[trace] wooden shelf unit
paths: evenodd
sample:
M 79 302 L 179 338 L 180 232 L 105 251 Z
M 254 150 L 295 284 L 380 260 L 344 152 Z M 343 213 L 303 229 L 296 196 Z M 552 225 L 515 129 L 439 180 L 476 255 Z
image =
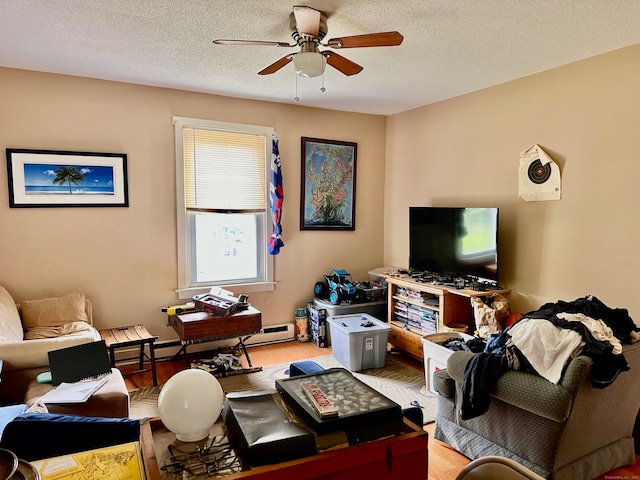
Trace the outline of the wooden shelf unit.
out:
M 386 276 L 388 287 L 388 322 L 391 327 L 388 341 L 395 348 L 419 360 L 423 360 L 422 336 L 429 334 L 421 329 L 396 320 L 395 313 L 396 303 L 401 302 L 406 304 L 419 306 L 437 313 L 438 317 L 436 332 L 444 332 L 444 326 L 467 325 L 469 333 L 475 330 L 475 321 L 470 299 L 474 297 L 486 297 L 494 293 L 509 293 L 510 289 L 501 289 L 482 291 L 478 291 L 467 289 L 457 289 L 441 285 L 419 282 L 409 277 L 402 277 Z M 415 292 L 431 294 L 438 299 L 437 305 L 432 305 L 397 294 L 399 287 L 408 289 Z

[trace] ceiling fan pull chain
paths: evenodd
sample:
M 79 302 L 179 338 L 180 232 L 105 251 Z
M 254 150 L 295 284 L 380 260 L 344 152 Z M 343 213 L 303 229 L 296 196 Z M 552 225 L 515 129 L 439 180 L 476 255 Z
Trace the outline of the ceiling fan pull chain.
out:
M 326 90 L 324 86 L 324 71 L 321 76 L 321 86 L 320 90 L 323 94 Z
M 298 91 L 298 76 L 296 73 L 295 78 L 295 95 L 294 100 L 295 102 L 299 102 Z

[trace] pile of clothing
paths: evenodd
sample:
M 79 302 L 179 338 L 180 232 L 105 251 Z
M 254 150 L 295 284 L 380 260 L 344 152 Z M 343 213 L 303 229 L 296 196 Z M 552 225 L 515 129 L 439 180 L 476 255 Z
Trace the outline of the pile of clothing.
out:
M 635 342 L 640 338 L 639 329 L 624 308 L 610 308 L 594 296 L 587 296 L 571 302 L 560 301 L 543 305 L 540 309 L 522 315 L 520 319 L 501 333 L 489 336 L 484 352 L 477 353 L 466 365 L 462 394 L 461 416 L 465 420 L 485 413 L 488 409 L 491 388 L 501 375 L 509 369 L 529 371 L 537 374 L 557 385 L 569 361 L 577 355 L 584 355 L 594 360 L 590 378 L 593 388 L 605 388 L 613 382 L 619 373 L 630 368 L 622 353 L 622 344 Z
M 479 353 L 484 351 L 486 347 L 486 342 L 481 338 L 476 336 L 468 340 L 465 340 L 459 337 L 452 337 L 445 341 L 441 345 L 446 348 L 453 351 L 468 351 L 474 353 Z

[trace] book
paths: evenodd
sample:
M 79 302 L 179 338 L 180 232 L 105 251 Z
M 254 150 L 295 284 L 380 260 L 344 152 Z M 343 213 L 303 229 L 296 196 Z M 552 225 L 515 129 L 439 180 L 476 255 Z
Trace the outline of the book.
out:
M 62 383 L 52 390 L 51 390 L 41 397 L 41 401 L 44 403 L 84 403 L 98 390 L 108 381 L 105 377 L 100 379 L 94 380 L 81 381 L 73 383 Z
M 145 478 L 143 463 L 139 442 L 131 442 L 125 444 L 117 445 L 40 460 L 30 462 L 38 471 L 42 480 L 55 480 L 62 479 L 66 480 L 107 479 L 120 479 L 141 480 Z
M 324 393 L 317 383 L 311 382 L 306 382 L 301 384 L 302 389 L 309 399 L 314 407 L 318 412 L 321 418 L 332 417 L 338 416 L 339 413 L 337 408 L 331 402 Z

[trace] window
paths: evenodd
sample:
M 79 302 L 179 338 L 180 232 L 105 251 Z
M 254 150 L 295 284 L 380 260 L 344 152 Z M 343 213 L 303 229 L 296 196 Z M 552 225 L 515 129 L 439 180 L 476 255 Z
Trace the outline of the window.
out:
M 181 298 L 188 298 L 198 293 L 208 292 L 212 286 L 222 286 L 238 293 L 271 290 L 273 286 L 273 257 L 267 253 L 270 223 L 268 185 L 273 128 L 174 117 L 176 150 L 178 254 L 178 289 Z

